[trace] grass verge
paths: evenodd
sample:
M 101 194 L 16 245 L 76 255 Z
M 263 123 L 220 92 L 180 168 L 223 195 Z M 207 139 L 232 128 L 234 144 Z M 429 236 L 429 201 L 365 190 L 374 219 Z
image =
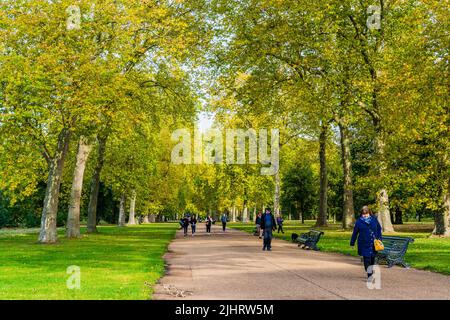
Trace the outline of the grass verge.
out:
M 177 223 L 157 223 L 153 224 L 119 228 L 115 226 L 100 226 L 98 234 L 84 234 L 86 229 L 82 228 L 83 235 L 81 239 L 65 239 L 63 230 L 59 230 L 59 243 L 52 245 L 37 244 L 37 234 L 15 232 L 11 234 L 5 233 L 0 236 L 0 299 L 147 299 L 151 298 L 152 290 L 144 284 L 145 280 L 152 285 L 164 274 L 164 262 L 162 257 L 166 250 L 178 227 Z M 66 269 L 72 265 L 80 267 L 81 282 L 80 289 L 68 289 L 66 283 L 69 276 Z

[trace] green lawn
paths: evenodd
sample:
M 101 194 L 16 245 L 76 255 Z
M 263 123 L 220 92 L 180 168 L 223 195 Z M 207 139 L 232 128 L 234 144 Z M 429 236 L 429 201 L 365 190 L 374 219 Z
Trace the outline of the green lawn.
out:
M 406 256 L 406 260 L 411 266 L 415 268 L 428 270 L 450 275 L 450 238 L 428 238 L 433 228 L 432 223 L 407 223 L 403 225 L 394 226 L 397 236 L 408 236 L 414 238 L 416 241 L 409 246 Z M 356 249 L 349 246 L 351 232 L 342 230 L 340 224 L 329 223 L 328 227 L 320 229 L 325 232 L 318 245 L 319 249 L 326 252 L 336 252 L 354 256 L 357 255 Z M 313 228 L 315 221 L 305 221 L 304 226 L 297 221 L 287 221 L 284 226 L 285 234 L 274 233 L 275 237 L 290 241 L 292 232 L 299 234 Z M 230 227 L 235 228 L 249 232 L 253 232 L 254 224 L 250 223 L 230 223 Z
M 164 263 L 162 256 L 166 251 L 169 243 L 178 227 L 176 223 L 158 223 L 154 224 L 120 228 L 113 226 L 99 226 L 99 233 L 94 235 L 84 235 L 81 239 L 69 240 L 64 237 L 64 230 L 59 231 L 59 243 L 52 245 L 37 244 L 37 234 L 14 231 L 0 232 L 0 299 L 149 299 L 152 293 L 150 288 L 144 285 L 145 280 L 153 285 L 164 273 Z M 68 289 L 66 283 L 69 276 L 66 272 L 68 267 L 72 265 L 79 266 L 81 273 L 81 289 Z

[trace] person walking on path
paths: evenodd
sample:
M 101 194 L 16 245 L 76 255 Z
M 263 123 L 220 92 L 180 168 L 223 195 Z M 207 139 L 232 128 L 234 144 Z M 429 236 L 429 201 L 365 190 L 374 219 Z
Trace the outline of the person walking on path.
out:
M 227 216 L 224 212 L 221 217 L 221 219 L 223 231 L 224 232 L 226 231 L 227 217 Z
M 357 239 L 358 251 L 358 255 L 363 257 L 364 267 L 367 274 L 368 278 L 372 276 L 372 272 L 369 270 L 369 266 L 373 266 L 375 263 L 376 251 L 374 245 L 375 239 L 382 240 L 382 236 L 381 227 L 376 217 L 372 213 L 368 206 L 364 206 L 361 211 L 360 218 L 356 221 L 350 243 L 350 246 L 354 246 Z
M 190 220 L 192 235 L 193 237 L 195 233 L 196 232 L 196 228 L 197 220 L 195 215 L 193 215 Z
M 184 216 L 183 220 L 182 218 L 182 226 L 184 230 L 184 236 L 186 237 L 188 232 L 189 222 L 189 218 L 187 216 Z
M 260 240 L 262 238 L 261 233 L 261 222 L 262 216 L 261 212 L 258 212 L 258 213 L 255 220 L 256 229 L 256 233 L 259 237 Z
M 261 227 L 263 230 L 263 250 L 266 250 L 271 251 L 271 247 L 272 235 L 273 237 L 272 231 L 274 231 L 276 227 L 276 224 L 275 219 L 269 208 L 266 208 L 265 212 L 262 216 L 261 221 Z
M 281 215 L 282 214 L 278 214 L 276 220 L 278 228 L 277 234 L 278 233 L 280 233 L 280 230 L 284 235 L 283 224 L 283 219 Z
M 211 229 L 212 221 L 211 217 L 208 215 L 206 218 L 205 222 L 206 224 L 206 231 L 209 235 L 211 233 Z

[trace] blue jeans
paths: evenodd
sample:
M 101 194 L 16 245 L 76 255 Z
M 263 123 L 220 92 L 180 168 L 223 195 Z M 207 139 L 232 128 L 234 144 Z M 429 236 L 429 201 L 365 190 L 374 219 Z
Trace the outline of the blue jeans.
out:
M 196 225 L 194 224 L 191 225 L 192 233 L 193 235 L 196 231 Z
M 272 229 L 270 228 L 265 228 L 263 234 L 263 249 L 271 249 L 272 231 Z

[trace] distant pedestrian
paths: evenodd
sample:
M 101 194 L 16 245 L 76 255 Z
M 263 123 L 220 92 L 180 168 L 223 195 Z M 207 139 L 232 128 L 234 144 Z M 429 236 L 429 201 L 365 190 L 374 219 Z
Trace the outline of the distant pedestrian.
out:
M 190 220 L 192 235 L 193 237 L 195 233 L 196 232 L 196 228 L 197 220 L 195 215 L 193 215 Z
M 262 238 L 261 231 L 261 224 L 262 214 L 263 213 L 259 212 L 258 213 L 255 220 L 256 231 L 256 235 L 258 235 L 260 240 Z
M 180 228 L 179 227 L 180 230 L 183 229 L 184 225 L 184 218 L 182 218 L 179 220 Z
M 221 219 L 223 231 L 224 232 L 226 231 L 226 227 L 227 221 L 228 219 L 226 214 L 224 212 L 221 217 Z
M 205 220 L 206 226 L 206 231 L 209 235 L 211 232 L 212 218 L 208 215 Z
M 278 228 L 277 234 L 278 233 L 280 233 L 280 230 L 284 235 L 283 226 L 283 221 L 284 221 L 281 215 L 282 214 L 278 214 L 276 220 Z
M 265 212 L 262 216 L 261 221 L 261 227 L 263 230 L 263 250 L 266 250 L 271 251 L 271 243 L 273 235 L 272 233 L 276 228 L 276 222 L 274 217 L 270 210 L 270 208 L 266 208 Z
M 360 218 L 356 221 L 350 243 L 353 247 L 357 239 L 358 249 L 358 255 L 363 256 L 364 267 L 368 277 L 371 277 L 373 272 L 374 271 L 370 272 L 369 267 L 375 265 L 375 258 L 377 253 L 375 249 L 374 244 L 375 239 L 382 240 L 382 235 L 381 226 L 376 217 L 372 213 L 368 206 L 364 206 L 361 211 Z
M 188 233 L 189 221 L 190 223 L 188 216 L 185 216 L 182 220 L 182 226 L 184 230 L 184 236 L 186 237 Z

